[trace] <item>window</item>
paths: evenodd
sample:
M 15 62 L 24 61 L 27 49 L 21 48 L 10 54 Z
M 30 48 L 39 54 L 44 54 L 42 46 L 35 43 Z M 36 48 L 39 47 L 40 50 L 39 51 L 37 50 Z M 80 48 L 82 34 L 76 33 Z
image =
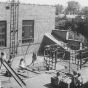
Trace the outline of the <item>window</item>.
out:
M 24 43 L 33 42 L 34 40 L 34 20 L 23 20 L 22 25 L 22 43 Z
M 6 47 L 6 21 L 0 21 L 0 47 Z
M 9 6 L 6 6 L 6 10 L 9 10 Z

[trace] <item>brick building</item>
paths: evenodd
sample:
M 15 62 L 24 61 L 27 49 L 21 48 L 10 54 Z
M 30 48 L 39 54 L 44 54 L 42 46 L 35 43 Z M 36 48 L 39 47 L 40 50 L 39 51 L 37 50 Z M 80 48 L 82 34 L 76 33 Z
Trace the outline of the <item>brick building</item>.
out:
M 42 42 L 44 34 L 47 32 L 51 32 L 55 27 L 55 8 L 54 6 L 46 5 L 42 5 L 26 4 L 20 3 L 19 6 L 19 13 L 18 28 L 18 40 L 22 40 L 19 42 L 19 46 L 17 50 L 18 51 L 18 55 L 24 54 L 21 52 L 23 51 L 25 53 L 27 49 L 28 48 L 28 50 L 27 54 L 32 53 L 34 51 L 38 51 Z M 11 4 L 7 3 L 0 3 L 0 50 L 6 52 L 7 57 L 9 55 L 10 39 L 10 10 L 9 5 Z M 33 40 L 32 44 L 30 44 L 29 49 L 28 47 L 30 40 L 31 42 L 31 37 Z M 29 37 L 30 39 L 28 39 Z

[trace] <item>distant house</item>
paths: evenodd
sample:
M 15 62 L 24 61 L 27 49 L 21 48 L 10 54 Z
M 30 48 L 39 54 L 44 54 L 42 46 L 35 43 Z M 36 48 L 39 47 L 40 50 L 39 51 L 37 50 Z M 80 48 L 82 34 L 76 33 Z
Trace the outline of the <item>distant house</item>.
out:
M 73 19 L 78 15 L 66 15 L 67 18 L 69 18 Z

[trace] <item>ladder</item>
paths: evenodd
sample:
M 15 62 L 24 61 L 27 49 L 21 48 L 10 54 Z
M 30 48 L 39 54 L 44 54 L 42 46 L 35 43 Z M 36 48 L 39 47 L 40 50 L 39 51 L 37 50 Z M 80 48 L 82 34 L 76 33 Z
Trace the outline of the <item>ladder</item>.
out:
M 17 50 L 18 36 L 18 16 L 19 4 L 14 1 L 16 0 L 12 0 L 10 3 L 10 56 L 13 56 L 13 59 L 17 54 Z

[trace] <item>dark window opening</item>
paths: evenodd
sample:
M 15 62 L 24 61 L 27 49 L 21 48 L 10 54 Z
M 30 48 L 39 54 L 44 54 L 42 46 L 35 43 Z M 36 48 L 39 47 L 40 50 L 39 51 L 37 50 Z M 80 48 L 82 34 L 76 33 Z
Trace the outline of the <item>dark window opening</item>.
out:
M 6 6 L 6 10 L 9 10 L 9 6 Z
M 34 20 L 23 20 L 22 25 L 22 43 L 27 43 L 35 41 L 34 40 Z
M 6 21 L 0 21 L 0 47 L 6 47 Z

